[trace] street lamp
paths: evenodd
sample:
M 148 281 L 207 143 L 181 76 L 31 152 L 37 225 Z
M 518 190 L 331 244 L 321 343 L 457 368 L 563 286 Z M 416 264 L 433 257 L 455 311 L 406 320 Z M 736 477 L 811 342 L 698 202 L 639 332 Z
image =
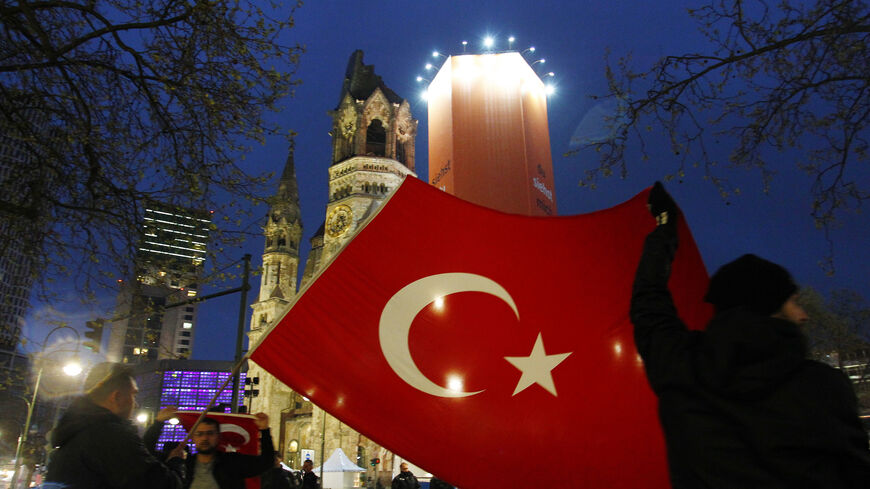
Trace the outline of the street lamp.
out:
M 64 373 L 68 376 L 74 377 L 79 375 L 82 371 L 82 367 L 78 362 L 72 361 L 72 362 L 65 364 L 62 369 Z
M 36 380 L 34 384 L 32 397 L 30 401 L 24 399 L 27 404 L 27 413 L 23 431 L 19 436 L 15 456 L 15 465 L 14 472 L 10 486 L 12 489 L 17 486 L 22 464 L 21 461 L 22 449 L 27 440 L 40 386 L 45 366 L 41 361 L 37 374 Z M 65 364 L 62 369 L 65 374 L 69 376 L 76 376 L 82 372 L 82 368 L 77 359 L 77 349 L 76 354 L 73 359 Z M 69 329 L 76 333 L 78 345 L 78 331 L 68 326 L 58 326 L 49 331 L 42 344 L 44 349 L 51 334 L 61 329 Z

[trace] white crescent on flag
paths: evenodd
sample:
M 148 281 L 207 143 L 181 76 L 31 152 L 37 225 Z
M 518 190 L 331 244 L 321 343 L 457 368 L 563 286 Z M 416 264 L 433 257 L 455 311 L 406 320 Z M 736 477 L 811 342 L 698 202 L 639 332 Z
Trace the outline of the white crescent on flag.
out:
M 250 441 L 250 436 L 246 430 L 240 426 L 235 424 L 225 424 L 221 423 L 220 426 L 220 432 L 230 432 L 235 433 L 241 435 L 244 439 L 244 443 L 241 444 L 246 446 Z
M 508 303 L 519 319 L 517 307 L 509 293 L 498 283 L 484 276 L 468 273 L 443 273 L 425 277 L 408 284 L 392 296 L 383 308 L 379 325 L 379 339 L 382 352 L 389 365 L 403 381 L 421 391 L 434 396 L 454 398 L 474 395 L 484 391 L 466 392 L 461 390 L 444 388 L 428 379 L 419 369 L 414 361 L 409 349 L 409 334 L 413 320 L 423 308 L 447 295 L 462 292 L 481 292 L 493 295 Z

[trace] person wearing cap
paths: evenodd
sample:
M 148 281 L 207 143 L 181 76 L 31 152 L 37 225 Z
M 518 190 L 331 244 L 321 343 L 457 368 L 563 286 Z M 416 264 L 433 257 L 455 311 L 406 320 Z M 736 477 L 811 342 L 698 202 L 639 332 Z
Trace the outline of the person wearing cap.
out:
M 690 331 L 680 319 L 668 289 L 671 265 L 678 245 L 676 204 L 658 181 L 650 191 L 648 206 L 658 225 L 646 239 L 633 286 L 630 310 L 636 346 L 643 360 L 648 380 L 659 401 L 659 416 L 665 437 L 672 488 L 832 488 L 853 489 L 870 487 L 870 449 L 858 417 L 856 396 L 846 375 L 823 363 L 807 359 L 807 344 L 798 326 L 809 318 L 796 300 L 798 288 L 786 268 L 754 255 L 745 255 L 721 267 L 711 278 L 705 300 L 714 306 L 714 316 L 703 331 Z

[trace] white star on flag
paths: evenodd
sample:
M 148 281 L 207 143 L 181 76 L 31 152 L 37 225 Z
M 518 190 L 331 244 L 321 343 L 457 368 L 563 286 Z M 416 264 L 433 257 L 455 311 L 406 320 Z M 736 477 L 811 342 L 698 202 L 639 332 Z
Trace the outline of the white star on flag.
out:
M 551 355 L 545 353 L 541 332 L 538 336 L 531 353 L 528 357 L 503 357 L 523 373 L 519 380 L 515 390 L 512 395 L 515 395 L 536 383 L 555 396 L 557 396 L 556 390 L 552 376 L 551 371 L 570 355 L 574 352 Z
M 238 450 L 237 448 L 230 444 L 227 444 L 224 451 L 227 453 L 237 452 Z

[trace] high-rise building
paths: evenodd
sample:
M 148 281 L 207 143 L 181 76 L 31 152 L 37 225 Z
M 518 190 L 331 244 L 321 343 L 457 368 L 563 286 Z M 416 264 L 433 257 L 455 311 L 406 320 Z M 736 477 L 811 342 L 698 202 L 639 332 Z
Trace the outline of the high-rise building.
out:
M 518 52 L 509 53 L 450 56 L 428 87 L 429 183 L 464 200 L 505 212 L 536 216 L 556 215 L 557 210 L 547 117 L 547 96 L 543 82 Z
M 332 137 L 332 160 L 328 169 L 329 200 L 326 206 L 325 221 L 310 240 L 312 246 L 305 264 L 302 280 L 303 285 L 310 281 L 360 229 L 361 225 L 401 183 L 406 176 L 414 177 L 414 148 L 418 121 L 412 117 L 409 103 L 387 87 L 371 65 L 364 65 L 362 51 L 355 51 L 350 58 L 337 107 L 329 113 L 333 120 Z M 263 411 L 269 414 L 278 451 L 292 467 L 300 466 L 302 450 L 315 449 L 318 461 L 322 445 L 328 454 L 339 448 L 358 461 L 367 461 L 369 456 L 385 458 L 386 450 L 333 418 L 250 361 L 247 376 L 259 378 L 259 396 L 251 400 L 251 412 Z M 292 148 L 263 230 L 266 243 L 263 256 L 263 272 L 258 300 L 254 303 L 249 338 L 253 344 L 287 311 L 296 292 L 296 273 L 299 261 L 298 246 L 302 234 Z M 304 332 L 299 333 L 299 348 L 305 348 Z
M 133 363 L 159 359 L 186 358 L 192 353 L 198 304 L 190 304 L 174 307 L 165 307 L 195 298 L 203 269 L 211 223 L 211 213 L 154 203 L 150 203 L 145 209 L 140 240 L 136 255 L 136 276 L 122 284 L 116 308 L 116 316 L 125 318 L 112 323 L 107 355 L 109 360 Z
M 35 221 L 32 215 L 39 205 L 41 186 L 46 180 L 39 170 L 38 159 L 27 143 L 17 136 L 18 132 L 9 124 L 0 122 L 0 200 L 3 204 L 0 208 L 0 352 L 14 352 L 19 342 L 25 316 L 29 308 L 31 287 L 35 276 L 34 259 L 41 247 L 40 228 L 41 224 Z M 39 126 L 37 121 L 28 119 L 27 124 Z M 29 119 L 38 119 L 35 113 Z

